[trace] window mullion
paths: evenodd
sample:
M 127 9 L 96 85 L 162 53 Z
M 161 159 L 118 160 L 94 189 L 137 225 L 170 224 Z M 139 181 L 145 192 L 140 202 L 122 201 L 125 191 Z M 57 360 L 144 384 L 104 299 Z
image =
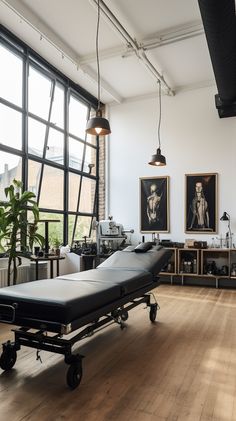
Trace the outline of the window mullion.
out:
M 51 94 L 51 98 L 50 103 L 48 117 L 47 123 L 48 123 L 50 122 L 52 109 L 53 102 L 55 89 L 55 80 L 52 80 Z M 39 180 L 38 195 L 37 199 L 37 203 L 39 204 L 41 191 L 43 177 L 44 169 L 44 161 L 41 166 L 41 170 Z M 48 143 L 49 131 L 49 125 L 47 124 L 45 134 L 44 146 L 43 151 L 43 159 L 45 159 L 46 155 L 47 147 Z
M 64 136 L 64 163 L 65 167 L 64 178 L 64 212 L 65 210 L 64 219 L 63 234 L 64 244 L 68 244 L 68 224 L 69 220 L 68 215 L 68 211 L 69 189 L 69 148 L 68 141 L 69 135 L 68 137 L 69 119 L 69 89 L 67 85 L 67 87 L 64 99 L 64 125 L 65 129 Z

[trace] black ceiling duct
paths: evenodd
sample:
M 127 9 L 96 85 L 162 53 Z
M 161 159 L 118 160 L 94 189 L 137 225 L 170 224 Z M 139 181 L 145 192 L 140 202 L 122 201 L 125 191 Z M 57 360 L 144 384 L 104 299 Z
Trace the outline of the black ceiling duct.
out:
M 236 116 L 236 27 L 235 4 L 235 0 L 198 0 L 200 10 L 209 50 L 218 91 L 218 93 L 215 97 L 216 108 L 217 108 L 220 117 L 227 117 Z

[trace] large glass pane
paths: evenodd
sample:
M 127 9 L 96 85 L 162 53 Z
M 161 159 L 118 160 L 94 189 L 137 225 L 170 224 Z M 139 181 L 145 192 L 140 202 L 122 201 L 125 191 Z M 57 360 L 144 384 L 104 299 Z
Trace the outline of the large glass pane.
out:
M 86 135 L 86 141 L 89 143 L 95 145 L 93 146 L 97 146 L 97 137 L 95 135 L 87 134 Z M 89 118 L 95 117 L 96 115 L 96 114 L 95 110 L 91 109 L 90 112 Z
M 5 200 L 5 194 L 4 189 L 9 186 L 12 182 L 14 178 L 18 180 L 22 180 L 22 162 L 21 158 L 15 155 L 7 153 L 0 151 L 0 200 Z
M 49 244 L 50 248 L 56 247 L 55 246 L 56 240 L 58 240 L 62 245 L 63 241 L 63 218 L 64 220 L 63 214 L 52 213 L 44 212 L 40 212 L 39 216 L 39 220 L 37 232 L 37 233 L 41 234 L 45 239 L 45 222 L 41 222 L 39 221 L 52 220 L 56 221 L 58 222 L 53 222 L 53 221 L 48 223 L 49 235 Z M 28 222 L 32 222 L 34 220 L 33 215 L 31 211 L 27 211 L 27 218 Z
M 43 155 L 43 150 L 45 138 L 46 129 L 46 125 L 41 123 L 34 119 L 30 118 L 28 120 L 28 152 L 31 154 L 42 157 Z
M 96 149 L 90 146 L 86 145 L 85 154 L 85 159 L 84 164 L 83 171 L 88 173 L 92 175 L 96 175 Z
M 95 135 L 87 134 L 86 138 L 86 142 L 91 144 L 95 146 L 97 146 L 97 139 Z
M 10 147 L 21 150 L 22 148 L 22 114 L 6 106 L 0 104 L 0 143 Z
M 88 111 L 88 107 L 79 101 L 73 96 L 71 94 L 70 98 L 69 109 L 69 131 L 72 135 L 73 134 L 82 139 L 85 139 L 85 132 L 87 120 Z
M 63 210 L 64 183 L 64 171 L 45 165 L 44 165 L 43 177 L 40 198 L 39 203 L 39 207 L 48 209 Z
M 48 119 L 51 94 L 52 84 L 51 80 L 47 78 L 42 74 L 31 66 L 29 68 L 29 93 L 28 95 L 29 111 L 34 114 L 46 120 Z
M 80 199 L 79 208 L 79 212 L 92 213 L 94 212 L 94 202 L 96 187 L 96 181 L 85 177 L 83 177 L 82 180 L 81 192 Z
M 29 160 L 28 163 L 28 190 L 32 191 L 35 195 L 37 199 L 38 197 L 38 192 L 40 177 L 42 164 L 34 161 L 33 160 Z
M 57 130 L 50 128 L 49 131 L 48 141 L 47 145 L 46 154 L 46 159 L 48 159 L 52 161 L 63 165 L 64 163 L 64 137 L 63 133 L 62 133 Z
M 83 237 L 86 236 L 88 237 L 89 235 L 92 217 L 82 216 L 78 216 L 75 233 L 74 240 L 75 241 L 83 240 Z M 72 237 L 75 221 L 75 215 L 69 215 L 68 222 L 68 235 L 69 243 L 71 246 L 72 241 Z
M 58 84 L 56 84 L 55 89 L 53 102 L 52 107 L 51 122 L 62 129 L 64 126 L 64 88 L 62 87 Z
M 72 168 L 79 170 L 81 170 L 82 166 L 82 162 L 84 149 L 84 143 L 81 142 L 69 137 L 69 166 Z
M 46 131 L 46 125 L 41 123 L 34 119 L 29 118 L 28 133 L 29 133 L 28 138 L 28 149 L 29 153 L 42 157 L 43 155 L 43 151 L 45 139 Z M 46 159 L 48 159 L 63 165 L 64 163 L 64 134 L 52 128 L 49 128 L 48 141 L 46 151 Z
M 61 214 L 46 213 L 40 212 L 40 220 L 54 220 L 58 222 L 49 222 L 48 226 L 49 228 L 49 244 L 50 248 L 54 248 L 57 241 L 63 244 L 63 215 Z M 41 222 L 41 224 L 39 221 L 39 230 L 38 232 L 45 236 L 45 223 Z
M 0 96 L 9 101 L 19 106 L 22 106 L 22 59 L 6 48 L 4 46 L 0 45 Z
M 81 177 L 78 175 L 73 173 L 69 173 L 69 201 L 68 205 L 69 211 L 72 211 L 76 212 L 77 210 L 77 206 L 79 190 Z

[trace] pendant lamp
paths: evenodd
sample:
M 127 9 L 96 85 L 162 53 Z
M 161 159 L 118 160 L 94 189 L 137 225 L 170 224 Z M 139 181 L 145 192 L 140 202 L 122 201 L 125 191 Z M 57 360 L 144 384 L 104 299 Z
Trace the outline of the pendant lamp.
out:
M 161 147 L 160 134 L 161 116 L 161 84 L 160 80 L 158 80 L 159 88 L 159 113 L 158 132 L 158 146 L 156 154 L 152 155 L 149 164 L 155 166 L 165 166 L 166 164 L 166 160 L 165 156 L 161 154 Z
M 100 136 L 98 135 L 103 136 L 108 134 L 111 133 L 109 121 L 106 119 L 102 117 L 101 103 L 100 100 L 101 92 L 100 69 L 99 59 L 98 44 L 99 33 L 100 15 L 100 0 L 97 0 L 98 12 L 97 22 L 96 41 L 96 52 L 97 68 L 98 90 L 98 103 L 96 112 L 96 116 L 91 118 L 87 121 L 86 129 L 86 133 L 93 135 Z

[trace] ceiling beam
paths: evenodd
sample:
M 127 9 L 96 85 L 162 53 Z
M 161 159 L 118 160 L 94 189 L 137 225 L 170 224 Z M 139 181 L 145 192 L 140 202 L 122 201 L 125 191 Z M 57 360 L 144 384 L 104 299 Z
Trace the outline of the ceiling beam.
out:
M 101 91 L 104 91 L 111 96 L 116 103 L 122 103 L 123 101 L 123 97 L 119 94 L 117 92 L 110 84 L 101 79 Z M 84 73 L 97 85 L 98 82 L 97 77 L 97 72 L 96 72 L 88 66 L 86 65 L 80 65 L 80 63 L 78 63 L 79 67 L 80 70 Z
M 158 33 L 152 36 L 150 36 L 140 41 L 139 45 L 146 51 L 159 48 L 165 45 L 171 44 L 198 36 L 204 34 L 203 26 L 201 22 L 197 22 L 175 27 L 169 28 L 168 31 Z M 100 60 L 104 60 L 119 56 L 124 58 L 135 54 L 134 49 L 130 46 L 126 45 L 126 46 L 100 50 L 99 53 Z M 80 60 L 80 64 L 90 64 L 96 62 L 96 56 L 95 53 L 81 56 Z
M 180 93 L 187 92 L 193 90 L 197 90 L 202 88 L 215 87 L 216 87 L 216 84 L 214 79 L 208 79 L 210 80 L 206 80 L 199 82 L 195 83 L 191 83 L 187 85 L 175 86 L 174 89 L 176 93 L 176 94 L 182 92 Z M 157 96 L 156 92 L 150 92 L 139 95 L 136 95 L 128 97 L 123 100 L 123 104 L 128 103 L 130 103 L 147 99 L 155 98 L 155 100 Z M 112 102 L 108 104 L 111 107 L 118 105 L 120 105 L 114 102 Z
M 163 46 L 181 41 L 195 37 L 204 34 L 204 29 L 201 21 L 196 21 L 194 22 L 190 22 L 184 25 L 172 27 L 167 30 L 155 34 L 144 39 L 141 44 L 145 50 L 149 50 L 158 48 Z

